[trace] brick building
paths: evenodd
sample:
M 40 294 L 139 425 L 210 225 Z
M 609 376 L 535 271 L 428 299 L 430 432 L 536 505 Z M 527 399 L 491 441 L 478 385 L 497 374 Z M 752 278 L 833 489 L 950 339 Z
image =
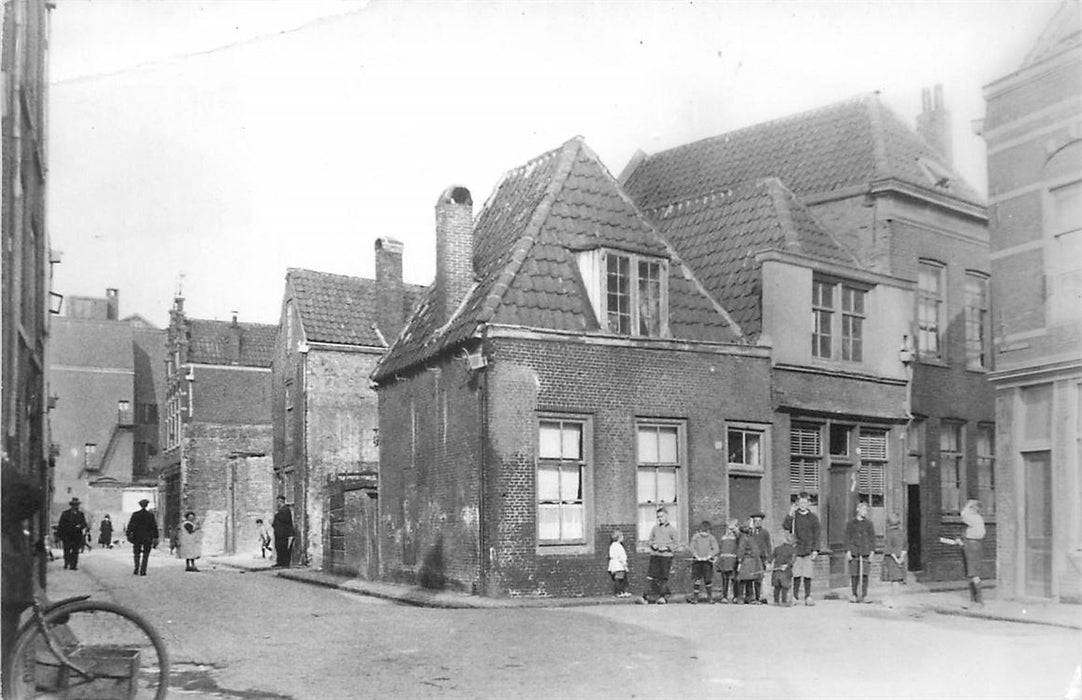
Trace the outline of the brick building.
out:
M 164 504 L 158 520 L 171 533 L 186 510 L 194 511 L 203 528 L 203 553 L 258 551 L 258 538 L 253 520 L 260 517 L 268 519 L 274 511 L 273 492 L 271 405 L 271 364 L 277 327 L 273 325 L 238 322 L 235 314 L 231 322 L 188 318 L 184 311 L 183 298 L 177 297 L 170 312 L 170 323 L 167 336 L 165 425 L 164 430 Z
M 281 320 L 274 351 L 273 378 L 274 469 L 277 493 L 283 494 L 292 507 L 299 540 L 292 554 L 297 562 L 349 574 L 375 577 L 378 563 L 375 529 L 379 443 L 377 399 L 369 380 L 378 359 L 396 337 L 423 288 L 402 282 L 402 243 L 382 237 L 375 242 L 376 276 L 375 280 L 299 269 L 287 270 Z
M 823 522 L 830 557 L 819 557 L 817 582 L 843 586 L 847 575 L 843 549 L 846 522 L 852 517 L 857 499 L 867 500 L 878 535 L 884 535 L 887 513 L 903 509 L 903 444 L 906 421 L 906 368 L 897 354 L 900 340 L 908 331 L 906 310 L 912 306 L 912 284 L 868 268 L 830 234 L 777 178 L 766 178 L 739 184 L 726 190 L 644 211 L 694 271 L 709 293 L 727 309 L 750 340 L 772 347 L 773 440 L 766 446 L 763 426 L 731 426 L 728 431 L 730 512 L 744 517 L 761 507 L 769 514 L 765 522 L 777 541 L 793 495 L 805 489 Z M 815 300 L 814 323 L 809 327 L 809 300 Z M 749 444 L 762 449 L 745 450 Z
M 762 436 L 746 443 L 747 454 L 770 446 L 769 349 L 746 343 L 739 326 L 705 290 L 688 265 L 629 200 L 616 181 L 581 140 L 575 139 L 505 174 L 474 222 L 472 196 L 464 187 L 449 187 L 436 204 L 437 273 L 421 304 L 375 371 L 380 411 L 380 558 L 384 577 L 457 587 L 488 595 L 589 595 L 612 590 L 605 571 L 610 532 L 622 529 L 635 572 L 647 569 L 645 544 L 658 504 L 666 504 L 685 543 L 699 520 L 722 521 L 731 511 L 726 439 L 731 430 Z M 686 586 L 687 570 L 677 565 L 675 587 Z
M 54 522 L 73 496 L 81 498 L 88 521 L 95 533 L 103 516 L 108 514 L 117 528 L 123 525 L 130 513 L 138 509 L 138 500 L 145 497 L 156 503 L 158 479 L 161 469 L 159 407 L 164 404 L 165 372 L 165 331 L 152 326 L 138 315 L 119 319 L 119 290 L 108 289 L 105 297 L 66 297 L 66 313 L 53 319 L 47 358 L 50 390 L 52 439 L 55 457 L 51 511 Z
M 987 376 L 991 362 L 988 297 L 989 253 L 985 207 L 981 198 L 950 169 L 950 156 L 931 146 L 872 94 L 746 128 L 651 155 L 636 154 L 620 178 L 637 205 L 663 220 L 669 207 L 692 207 L 697 200 L 738 196 L 739 188 L 760 178 L 776 178 L 839 243 L 855 254 L 859 268 L 832 269 L 809 264 L 797 280 L 800 298 L 782 305 L 773 336 L 776 425 L 772 468 L 791 477 L 773 496 L 776 510 L 797 490 L 814 486 L 827 522 L 824 546 L 836 549 L 842 517 L 832 509 L 849 510 L 851 498 L 843 495 L 846 479 L 863 478 L 865 449 L 884 460 L 883 507 L 900 510 L 909 533 L 910 565 L 931 579 L 959 578 L 962 563 L 956 549 L 940 545 L 937 538 L 960 533 L 959 508 L 968 496 L 993 501 L 993 399 Z M 888 314 L 881 320 L 893 335 L 878 339 L 848 385 L 833 378 L 848 362 L 836 362 L 833 349 L 811 346 L 828 331 L 844 344 L 844 327 L 820 328 L 814 320 L 843 323 L 857 297 L 853 291 L 914 288 L 900 328 L 887 306 L 865 310 L 864 322 L 878 322 L 867 313 Z M 900 433 L 898 348 L 911 357 L 909 425 Z M 930 130 L 950 124 L 939 91 L 927 94 L 921 123 Z M 764 278 L 762 300 L 765 324 L 772 289 Z M 819 388 L 830 386 L 833 397 L 818 404 Z M 775 266 L 768 255 L 760 259 L 764 276 Z M 933 138 L 942 149 L 950 146 L 947 138 Z M 989 518 L 992 542 L 996 531 L 994 514 Z M 873 395 L 863 394 L 869 382 L 877 387 Z M 861 444 L 866 433 L 876 446 Z
M 996 393 L 997 424 L 996 465 L 998 540 L 998 586 L 1005 595 L 1082 601 L 1082 360 L 1082 98 L 1082 49 L 1078 1 L 1064 1 L 1017 70 L 985 87 L 987 110 L 982 132 L 988 147 L 989 192 L 992 206 L 991 230 L 996 367 L 991 377 Z

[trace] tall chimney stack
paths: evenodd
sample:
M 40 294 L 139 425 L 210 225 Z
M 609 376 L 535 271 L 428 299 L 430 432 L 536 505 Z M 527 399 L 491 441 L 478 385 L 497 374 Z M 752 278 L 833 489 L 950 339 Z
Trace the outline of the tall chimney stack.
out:
M 119 293 L 117 288 L 106 288 L 106 300 L 107 304 L 106 315 L 107 320 L 118 320 L 119 316 Z
M 472 198 L 468 189 L 460 186 L 451 186 L 442 193 L 436 205 L 436 242 L 437 250 L 435 290 L 436 302 L 439 306 L 441 325 L 449 320 L 474 283 L 473 256 L 473 225 Z
M 376 278 L 377 282 L 402 282 L 402 270 L 403 244 L 396 239 L 385 237 L 380 237 L 375 242 Z
M 392 238 L 382 237 L 375 240 L 376 283 L 378 306 L 376 314 L 379 332 L 388 344 L 392 343 L 399 333 L 404 322 L 406 313 L 402 275 L 403 243 Z
M 922 88 L 922 113 L 917 116 L 917 133 L 940 154 L 944 161 L 944 165 L 951 166 L 953 160 L 950 113 L 945 104 L 941 84 L 935 84 L 934 89 Z

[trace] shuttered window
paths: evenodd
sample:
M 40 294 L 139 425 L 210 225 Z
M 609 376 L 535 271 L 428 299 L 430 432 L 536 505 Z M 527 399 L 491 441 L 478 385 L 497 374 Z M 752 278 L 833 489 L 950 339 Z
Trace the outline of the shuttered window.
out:
M 808 492 L 811 504 L 817 507 L 818 501 L 822 455 L 821 427 L 813 424 L 792 424 L 790 431 L 790 493 L 794 496 L 802 492 Z

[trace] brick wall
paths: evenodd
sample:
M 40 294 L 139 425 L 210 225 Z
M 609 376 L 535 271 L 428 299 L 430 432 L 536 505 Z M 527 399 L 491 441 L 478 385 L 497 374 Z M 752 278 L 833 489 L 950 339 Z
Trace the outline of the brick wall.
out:
M 193 369 L 194 376 L 192 404 L 194 420 L 225 424 L 270 424 L 271 370 L 242 368 L 210 367 L 196 365 Z

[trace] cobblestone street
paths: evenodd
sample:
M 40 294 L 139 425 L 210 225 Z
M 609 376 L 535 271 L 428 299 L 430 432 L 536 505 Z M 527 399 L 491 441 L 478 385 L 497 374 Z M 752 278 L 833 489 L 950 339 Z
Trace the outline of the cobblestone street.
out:
M 269 571 L 251 572 L 207 562 L 200 573 L 184 573 L 182 562 L 155 551 L 148 577 L 132 577 L 127 549 L 93 551 L 82 558 L 79 572 L 62 571 L 59 561 L 50 565 L 50 597 L 87 592 L 135 607 L 163 631 L 173 660 L 172 698 L 351 698 L 358 697 L 551 698 L 717 697 L 762 698 L 1062 698 L 1078 661 L 1082 634 L 1078 630 L 935 614 L 910 607 L 856 606 L 828 599 L 811 608 L 667 605 L 645 607 L 627 604 L 537 608 L 439 609 L 410 606 L 282 578 Z

